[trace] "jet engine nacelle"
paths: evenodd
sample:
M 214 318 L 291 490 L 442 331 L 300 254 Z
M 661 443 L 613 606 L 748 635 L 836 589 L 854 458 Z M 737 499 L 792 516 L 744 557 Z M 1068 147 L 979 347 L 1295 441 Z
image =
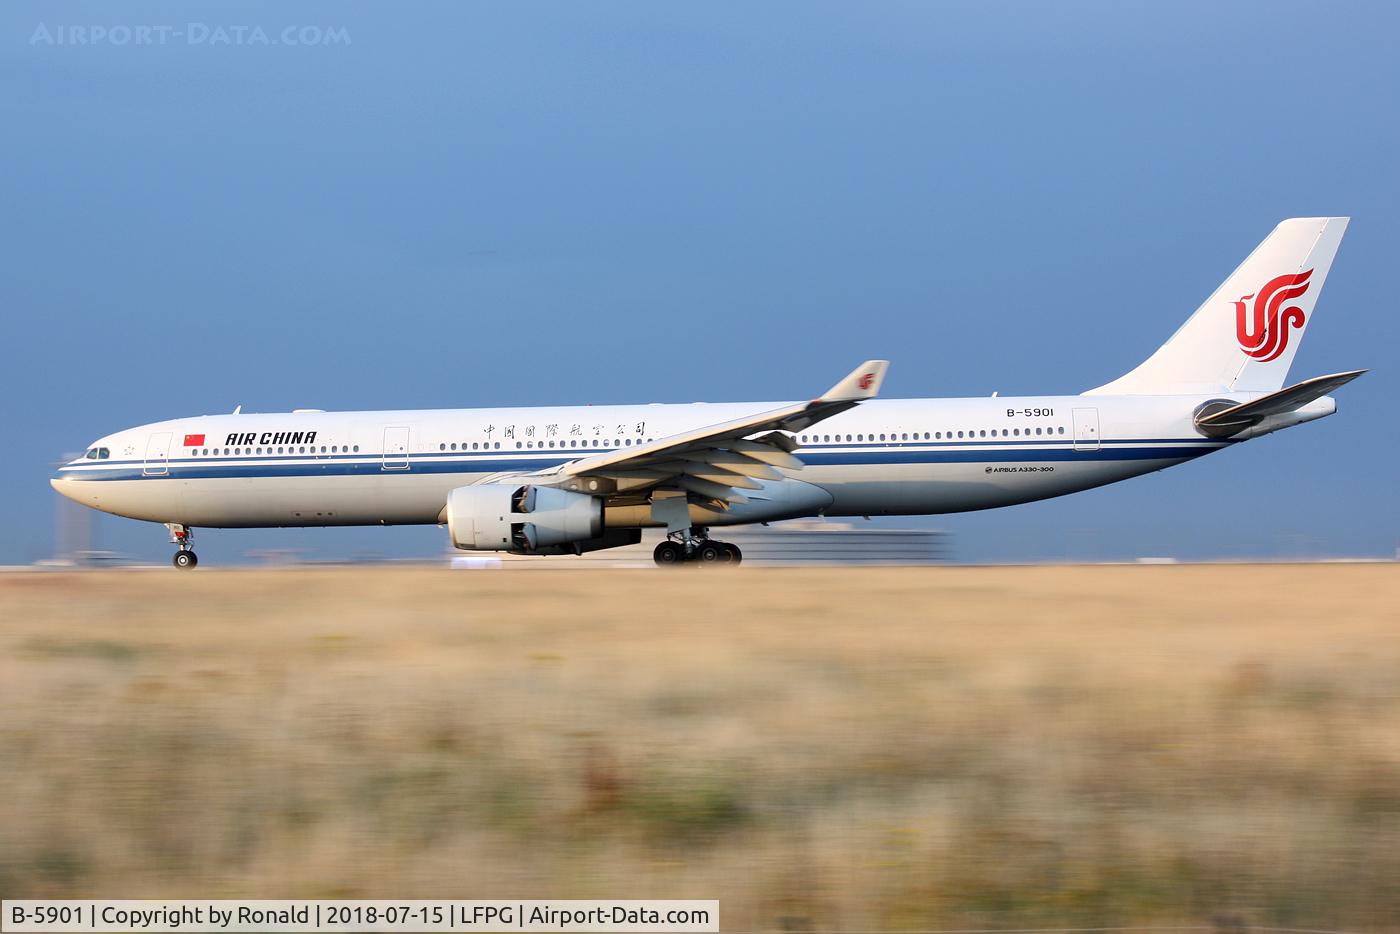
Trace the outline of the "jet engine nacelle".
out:
M 504 551 L 520 553 L 559 552 L 579 549 L 560 548 L 597 538 L 603 532 L 602 499 L 585 494 L 516 483 L 490 483 L 454 489 L 448 496 L 446 516 L 453 547 L 465 550 Z

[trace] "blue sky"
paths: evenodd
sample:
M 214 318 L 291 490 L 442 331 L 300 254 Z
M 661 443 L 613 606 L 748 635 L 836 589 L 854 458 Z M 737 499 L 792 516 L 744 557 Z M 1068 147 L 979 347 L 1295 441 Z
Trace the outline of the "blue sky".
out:
M 1281 217 L 1350 213 L 1354 220 L 1293 368 L 1295 378 L 1369 365 L 1375 371 L 1339 393 L 1340 414 L 1168 472 L 1052 502 L 922 521 L 953 530 L 959 556 L 975 559 L 1393 554 L 1400 536 L 1393 269 L 1400 248 L 1398 8 L 1378 3 L 377 4 L 10 4 L 0 5 L 0 214 L 0 331 L 7 456 L 0 460 L 1 564 L 49 555 L 55 503 L 47 482 L 52 460 L 107 431 L 168 417 L 232 410 L 331 409 L 794 398 L 823 388 L 865 357 L 891 358 L 888 397 L 1078 392 L 1124 372 L 1158 346 Z M 444 533 L 430 529 L 200 532 L 201 557 L 228 562 L 253 549 L 288 547 L 321 557 L 439 553 Z M 159 527 L 103 516 L 97 545 L 162 561 L 169 550 Z M 350 40 L 310 44 L 192 41 L 190 26 L 279 37 L 288 26 L 333 27 Z M 60 26 L 165 27 L 167 42 L 59 42 Z

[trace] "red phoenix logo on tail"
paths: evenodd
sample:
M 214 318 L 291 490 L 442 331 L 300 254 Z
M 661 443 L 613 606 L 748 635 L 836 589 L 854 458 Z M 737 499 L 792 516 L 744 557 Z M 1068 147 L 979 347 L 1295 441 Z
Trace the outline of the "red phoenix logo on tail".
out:
M 1280 356 L 1287 349 L 1290 329 L 1301 328 L 1307 319 L 1302 309 L 1294 305 L 1280 309 L 1284 302 L 1300 297 L 1308 290 L 1312 269 L 1298 274 L 1279 276 L 1271 280 L 1255 295 L 1247 295 L 1235 302 L 1238 342 L 1244 353 L 1261 362 L 1269 362 Z M 1247 304 L 1253 298 L 1252 314 Z

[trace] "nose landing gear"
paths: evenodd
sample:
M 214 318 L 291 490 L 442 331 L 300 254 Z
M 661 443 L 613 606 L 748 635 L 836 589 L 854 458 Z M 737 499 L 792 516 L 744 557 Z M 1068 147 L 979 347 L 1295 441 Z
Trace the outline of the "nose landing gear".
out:
M 192 530 L 182 524 L 174 523 L 165 523 L 171 534 L 171 542 L 179 547 L 172 560 L 173 565 L 179 569 L 186 569 L 195 567 L 198 563 L 198 557 L 192 549 Z

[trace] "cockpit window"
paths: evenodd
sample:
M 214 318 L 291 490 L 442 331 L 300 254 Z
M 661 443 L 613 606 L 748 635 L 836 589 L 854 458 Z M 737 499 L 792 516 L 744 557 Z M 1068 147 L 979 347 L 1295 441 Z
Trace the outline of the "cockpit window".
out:
M 99 453 L 98 455 L 99 459 L 109 459 L 110 455 L 110 451 L 107 447 L 99 448 Z
M 92 448 L 87 450 L 85 457 L 87 459 L 98 459 L 98 448 Z

